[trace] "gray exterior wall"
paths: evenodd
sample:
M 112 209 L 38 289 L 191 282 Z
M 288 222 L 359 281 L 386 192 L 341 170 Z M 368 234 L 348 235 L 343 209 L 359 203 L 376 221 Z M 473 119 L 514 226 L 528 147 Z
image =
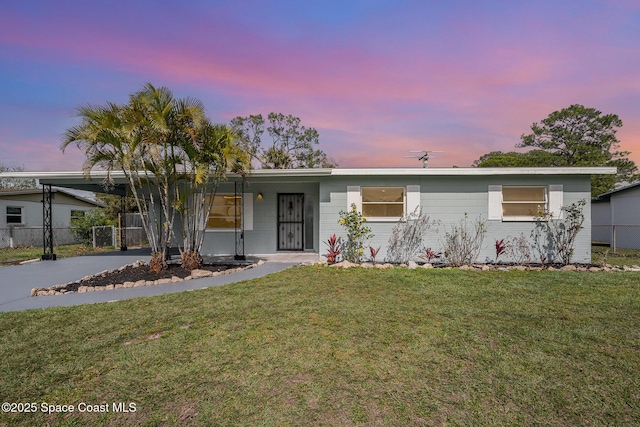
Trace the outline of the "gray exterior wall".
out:
M 511 176 L 401 176 L 397 177 L 357 176 L 322 178 L 320 188 L 320 239 L 325 242 L 333 233 L 346 236 L 344 228 L 338 225 L 340 210 L 347 210 L 347 186 L 396 186 L 419 185 L 421 205 L 424 213 L 439 223 L 437 230 L 432 230 L 426 235 L 424 245 L 440 251 L 442 247 L 441 236 L 467 214 L 470 220 L 480 217 L 487 220 L 489 202 L 488 189 L 490 185 L 548 185 L 559 184 L 563 185 L 563 195 L 562 206 L 584 199 L 588 203 L 584 210 L 585 222 L 576 242 L 573 262 L 591 263 L 591 240 L 590 177 L 586 175 L 565 176 L 543 175 L 536 176 L 515 175 Z M 522 235 L 529 238 L 535 224 L 531 221 L 510 222 L 499 220 L 487 221 L 487 228 L 482 251 L 477 261 L 482 262 L 493 261 L 495 257 L 495 240 Z M 386 247 L 395 222 L 366 222 L 375 236 L 370 242 L 369 246 L 382 247 L 377 259 L 382 260 L 386 255 Z M 539 261 L 539 255 L 535 255 L 533 261 Z M 326 251 L 323 244 L 321 255 Z
M 609 201 L 597 202 L 592 204 L 592 213 L 594 218 L 593 225 L 593 236 L 596 241 L 609 243 L 613 246 L 613 240 L 615 237 L 615 248 L 640 249 L 640 186 L 638 186 L 611 194 Z
M 279 193 L 303 193 L 305 197 L 305 250 L 317 253 L 320 249 L 318 224 L 319 210 L 319 182 L 303 179 L 299 179 L 288 182 L 280 182 L 265 180 L 250 180 L 245 187 L 245 193 L 251 194 L 253 202 L 252 230 L 245 230 L 245 254 L 268 254 L 277 252 L 277 198 Z M 207 231 L 202 251 L 203 254 L 235 254 L 235 232 L 231 231 Z M 219 186 L 218 194 L 234 194 L 233 183 L 224 183 Z M 257 197 L 260 192 L 263 196 L 261 201 Z
M 611 205 L 609 200 L 606 201 L 592 202 L 591 208 L 592 218 L 592 241 L 600 243 L 611 243 Z
M 43 215 L 42 194 L 4 195 L 0 195 L 0 228 L 8 227 L 6 220 L 6 206 L 22 207 L 22 226 L 29 227 L 43 227 Z M 59 192 L 55 192 L 52 205 L 52 218 L 53 222 L 52 226 L 56 228 L 64 228 L 70 226 L 71 218 L 71 210 L 77 210 L 88 211 L 97 207 L 97 206 L 82 201 Z

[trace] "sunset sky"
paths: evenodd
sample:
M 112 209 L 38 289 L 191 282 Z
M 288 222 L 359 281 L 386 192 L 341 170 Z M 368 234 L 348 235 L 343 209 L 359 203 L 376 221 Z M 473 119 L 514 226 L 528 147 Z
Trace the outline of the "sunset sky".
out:
M 109 2 L 5 0 L 0 5 L 0 163 L 33 171 L 80 170 L 84 156 L 73 146 L 63 155 L 59 149 L 62 132 L 79 121 L 74 116 L 76 107 L 86 104 L 123 103 L 147 82 L 169 87 L 177 97 L 196 97 L 203 101 L 213 122 L 227 122 L 239 115 L 278 112 L 300 116 L 302 124 L 320 131 L 320 147 L 344 167 L 421 166 L 417 160 L 404 158 L 412 150 L 442 150 L 429 164 L 434 167 L 468 166 L 481 155 L 494 150 L 511 151 L 533 124 L 555 111 L 577 103 L 619 116 L 625 125 L 618 132 L 621 148 L 632 152 L 630 158 L 640 165 L 640 0 L 520 1 L 342 1 L 212 1 L 114 0 Z

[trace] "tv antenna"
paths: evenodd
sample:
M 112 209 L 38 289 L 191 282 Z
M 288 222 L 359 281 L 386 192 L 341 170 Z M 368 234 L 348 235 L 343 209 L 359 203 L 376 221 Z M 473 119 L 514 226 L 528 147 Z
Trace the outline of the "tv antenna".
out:
M 435 150 L 419 150 L 417 151 L 410 151 L 410 153 L 420 153 L 419 155 L 407 156 L 403 156 L 406 158 L 416 158 L 421 161 L 423 162 L 423 168 L 428 168 L 428 162 L 430 157 L 430 153 L 443 153 L 443 151 Z

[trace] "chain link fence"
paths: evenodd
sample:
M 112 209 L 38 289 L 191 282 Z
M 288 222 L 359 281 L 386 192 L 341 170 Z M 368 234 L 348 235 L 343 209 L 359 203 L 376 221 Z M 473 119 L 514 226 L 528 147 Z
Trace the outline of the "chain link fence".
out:
M 7 228 L 0 228 L 0 248 L 31 247 L 43 247 L 43 227 L 9 227 Z M 71 228 L 53 228 L 53 242 L 54 246 L 74 244 L 79 243 L 79 241 L 72 232 Z
M 618 248 L 625 249 L 640 249 L 640 225 L 625 225 L 592 225 L 592 242 L 608 244 L 612 248 L 614 253 Z

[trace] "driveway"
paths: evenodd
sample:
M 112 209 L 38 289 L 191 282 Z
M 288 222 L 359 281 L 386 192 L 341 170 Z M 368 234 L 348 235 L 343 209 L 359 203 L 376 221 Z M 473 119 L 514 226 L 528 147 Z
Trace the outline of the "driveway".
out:
M 204 278 L 188 281 L 151 286 L 52 296 L 30 297 L 31 289 L 35 287 L 46 287 L 78 280 L 85 276 L 99 273 L 105 270 L 113 270 L 141 259 L 146 261 L 150 259 L 148 250 L 132 250 L 124 252 L 115 252 L 47 261 L 40 261 L 22 265 L 0 267 L 0 312 L 16 311 L 59 306 L 68 306 L 92 303 L 109 302 L 144 296 L 151 296 L 217 286 L 256 278 L 280 271 L 302 262 L 317 260 L 317 254 L 282 254 L 259 257 L 266 260 L 264 264 L 250 269 L 230 274 Z

